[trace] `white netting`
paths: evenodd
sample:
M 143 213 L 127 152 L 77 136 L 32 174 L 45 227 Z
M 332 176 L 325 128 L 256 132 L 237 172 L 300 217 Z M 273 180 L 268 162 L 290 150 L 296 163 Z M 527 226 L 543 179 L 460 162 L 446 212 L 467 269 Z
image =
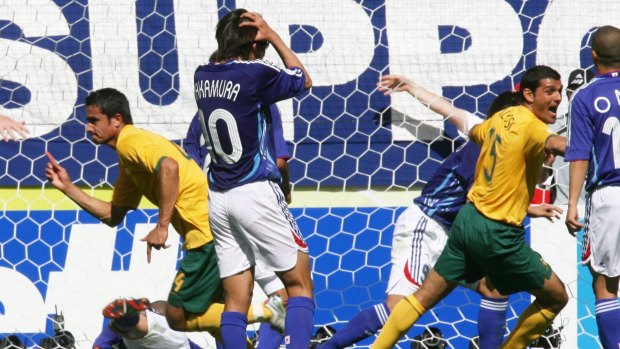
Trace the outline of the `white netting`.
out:
M 620 2 L 614 0 L 498 1 L 415 0 L 341 1 L 274 0 L 230 1 L 0 0 L 0 113 L 26 122 L 32 133 L 27 141 L 0 143 L 0 271 L 4 287 L 0 291 L 0 335 L 17 334 L 29 347 L 54 334 L 52 314 L 63 312 L 65 328 L 73 334 L 80 348 L 89 348 L 102 326 L 101 306 L 119 296 L 165 298 L 173 275 L 179 251 L 159 251 L 153 263 L 147 266 L 139 237 L 145 235 L 157 212 L 149 207 L 132 213 L 119 229 L 106 228 L 44 184 L 45 150 L 51 151 L 77 182 L 93 194 L 107 198 L 118 168 L 113 150 L 91 144 L 85 132 L 84 98 L 92 89 L 115 87 L 128 95 L 136 125 L 161 133 L 171 139 L 182 139 L 196 110 L 193 93 L 193 71 L 215 50 L 214 25 L 230 8 L 244 7 L 260 12 L 300 56 L 314 80 L 314 89 L 291 101 L 280 103 L 286 136 L 292 145 L 291 178 L 295 186 L 293 210 L 309 242 L 314 263 L 317 303 L 316 323 L 339 327 L 358 311 L 383 299 L 389 268 L 389 252 L 394 221 L 441 162 L 459 143 L 454 128 L 404 93 L 387 97 L 375 90 L 380 75 L 390 73 L 405 74 L 427 88 L 454 101 L 456 105 L 482 116 L 497 93 L 513 88 L 525 69 L 536 64 L 550 64 L 565 77 L 576 67 L 590 67 L 589 39 L 593 28 L 606 24 L 617 24 Z M 553 268 L 570 269 L 567 281 L 575 310 L 560 318 L 567 347 L 593 348 L 599 346 L 586 271 L 577 268 L 577 248 L 571 239 L 572 256 Z M 411 338 L 422 333 L 423 325 L 439 327 L 451 347 L 466 347 L 476 332 L 477 295 L 460 289 L 412 330 L 400 347 L 408 348 Z M 519 294 L 511 299 L 509 328 L 530 299 Z M 267 57 L 278 62 L 274 51 Z

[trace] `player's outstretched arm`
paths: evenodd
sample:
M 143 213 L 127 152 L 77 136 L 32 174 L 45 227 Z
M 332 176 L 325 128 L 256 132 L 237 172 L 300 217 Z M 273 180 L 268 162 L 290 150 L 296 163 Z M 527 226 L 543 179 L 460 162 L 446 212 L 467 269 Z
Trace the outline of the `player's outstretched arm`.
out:
M 255 38 L 256 41 L 267 41 L 271 43 L 281 59 L 283 63 L 287 68 L 296 67 L 300 68 L 304 72 L 305 80 L 304 88 L 309 89 L 312 85 L 312 81 L 310 76 L 305 68 L 297 56 L 286 44 L 281 38 L 278 33 L 274 31 L 262 17 L 261 15 L 255 12 L 245 12 L 240 17 L 249 19 L 250 21 L 241 22 L 240 27 L 248 26 L 255 27 L 258 31 L 258 32 Z
M 27 138 L 29 131 L 25 126 L 24 121 L 16 121 L 9 117 L 0 114 L 0 134 L 2 138 L 5 142 L 9 140 L 18 140 Z
M 441 115 L 445 119 L 451 122 L 464 134 L 468 134 L 469 129 L 475 125 L 468 127 L 468 123 L 472 123 L 469 119 L 470 113 L 463 109 L 455 107 L 449 100 L 426 89 L 412 80 L 401 75 L 385 75 L 381 77 L 378 85 L 379 89 L 387 96 L 394 92 L 400 92 L 405 91 L 418 100 L 423 104 L 433 111 Z M 482 120 L 476 117 L 476 124 L 480 123 Z
M 105 201 L 89 196 L 73 183 L 66 169 L 59 164 L 50 152 L 46 152 L 49 161 L 46 167 L 45 174 L 51 185 L 62 192 L 79 206 L 97 218 L 104 223 L 110 226 L 117 226 L 124 218 L 129 208 L 117 206 Z

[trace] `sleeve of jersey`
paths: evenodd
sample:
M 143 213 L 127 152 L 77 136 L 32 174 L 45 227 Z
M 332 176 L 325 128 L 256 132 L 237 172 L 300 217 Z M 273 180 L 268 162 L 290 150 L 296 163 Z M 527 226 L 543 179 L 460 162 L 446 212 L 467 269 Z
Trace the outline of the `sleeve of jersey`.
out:
M 521 134 L 525 135 L 524 150 L 526 154 L 538 154 L 544 151 L 546 142 L 549 137 L 556 134 L 552 131 L 550 129 L 548 125 L 544 123 L 537 120 L 533 120 L 524 125 L 525 127 L 521 130 L 517 131 Z
M 271 104 L 270 108 L 272 119 L 272 128 L 274 135 L 274 140 L 275 154 L 277 158 L 289 159 L 291 158 L 291 154 L 286 143 L 283 133 L 283 126 L 279 109 L 275 104 Z
M 125 169 L 122 164 L 119 164 L 119 174 L 117 179 L 115 183 L 112 198 L 112 203 L 117 206 L 128 207 L 133 209 L 137 208 L 140 202 L 142 195 L 139 190 L 133 182 L 130 176 L 126 174 Z
M 155 139 L 152 138 L 147 135 L 139 134 L 135 134 L 124 139 L 122 147 L 116 148 L 120 156 L 132 163 L 132 165 L 137 166 L 150 173 L 155 173 L 160 161 L 163 156 L 160 146 Z
M 594 134 L 593 122 L 587 110 L 586 105 L 581 97 L 582 95 L 577 92 L 570 105 L 568 123 L 568 141 L 565 156 L 565 161 L 584 160 L 590 160 Z
M 279 68 L 259 60 L 256 64 L 257 71 L 260 75 L 259 79 L 255 80 L 261 85 L 256 88 L 257 93 L 259 93 L 264 104 L 272 104 L 282 100 L 292 98 L 304 90 L 305 76 L 302 70 L 296 67 L 290 68 Z
M 190 124 L 187 132 L 186 137 L 183 143 L 183 148 L 188 155 L 191 156 L 194 161 L 199 164 L 201 168 L 204 161 L 204 157 L 205 155 L 201 153 L 200 144 L 201 143 L 202 131 L 200 123 L 200 120 L 196 114 L 192 120 Z
M 485 135 L 487 135 L 487 130 L 490 124 L 488 120 L 486 120 L 481 123 L 477 125 L 471 129 L 470 134 L 470 139 L 476 143 L 478 144 L 482 144 L 484 140 Z

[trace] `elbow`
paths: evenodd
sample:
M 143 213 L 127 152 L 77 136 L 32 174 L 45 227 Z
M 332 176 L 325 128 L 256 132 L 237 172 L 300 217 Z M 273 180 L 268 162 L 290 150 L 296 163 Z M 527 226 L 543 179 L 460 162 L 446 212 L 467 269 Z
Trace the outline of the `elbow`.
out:
M 113 228 L 119 226 L 123 219 L 119 219 L 105 218 L 107 219 L 102 219 L 101 221 L 108 226 Z
M 310 75 L 306 75 L 305 84 L 304 82 L 304 87 L 305 89 L 309 89 L 311 88 L 313 84 L 312 79 L 308 76 Z

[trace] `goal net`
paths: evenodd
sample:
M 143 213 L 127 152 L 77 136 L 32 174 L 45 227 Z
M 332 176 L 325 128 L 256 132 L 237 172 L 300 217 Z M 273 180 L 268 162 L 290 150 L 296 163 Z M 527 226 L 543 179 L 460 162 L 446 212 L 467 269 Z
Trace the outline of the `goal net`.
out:
M 49 338 L 70 332 L 77 348 L 89 348 L 104 325 L 101 308 L 117 297 L 142 297 L 165 300 L 181 253 L 178 247 L 156 252 L 152 263 L 147 264 L 142 238 L 156 220 L 157 210 L 145 202 L 116 229 L 101 224 L 45 183 L 46 150 L 52 153 L 88 194 L 108 200 L 117 174 L 117 157 L 109 147 L 93 145 L 85 130 L 85 98 L 91 90 L 113 86 L 128 96 L 136 125 L 182 142 L 190 120 L 197 114 L 193 91 L 193 72 L 216 48 L 214 34 L 216 21 L 231 9 L 246 8 L 261 13 L 298 55 L 310 73 L 315 87 L 292 100 L 280 103 L 285 136 L 294 154 L 289 163 L 294 188 L 292 209 L 311 251 L 317 308 L 315 319 L 317 327 L 328 324 L 337 330 L 361 310 L 383 300 L 390 269 L 390 247 L 395 222 L 443 160 L 462 143 L 453 126 L 405 93 L 385 96 L 376 89 L 382 74 L 402 74 L 481 118 L 496 95 L 514 87 L 526 69 L 537 64 L 551 65 L 565 77 L 575 68 L 591 68 L 590 37 L 594 29 L 605 24 L 619 25 L 620 2 L 612 0 L 538 1 L 375 0 L 371 1 L 298 0 L 130 1 L 104 0 L 0 0 L 0 114 L 25 121 L 31 133 L 26 140 L 0 143 L 0 310 L 0 337 L 18 339 L 28 347 L 49 346 Z M 588 271 L 578 264 L 579 242 L 567 235 L 562 222 L 548 223 L 528 219 L 528 239 L 566 283 L 572 300 L 553 325 L 561 334 L 546 336 L 549 347 L 557 346 L 556 338 L 561 336 L 564 348 L 599 348 Z M 408 349 L 427 328 L 437 327 L 449 348 L 466 348 L 477 334 L 478 294 L 459 288 L 418 322 L 398 345 Z M 507 329 L 512 328 L 519 314 L 530 304 L 530 295 L 518 294 L 510 298 Z M 200 333 L 191 336 L 204 346 L 213 344 Z M 556 162 L 555 173 L 563 172 L 564 162 Z M 169 234 L 174 247 L 178 245 L 178 235 Z M 559 114 L 567 112 L 567 101 L 562 102 Z M 566 187 L 567 182 L 557 181 L 551 186 Z M 272 49 L 267 58 L 279 62 Z M 373 337 L 357 345 L 367 348 Z

